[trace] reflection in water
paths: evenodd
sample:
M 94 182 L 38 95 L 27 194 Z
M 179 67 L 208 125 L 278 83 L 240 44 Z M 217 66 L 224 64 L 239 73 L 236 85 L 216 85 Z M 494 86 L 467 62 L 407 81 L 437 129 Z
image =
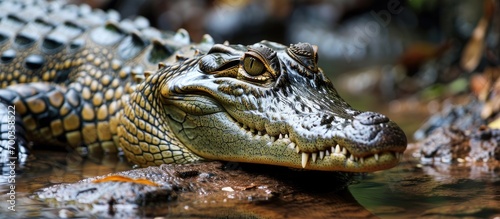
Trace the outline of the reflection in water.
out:
M 422 165 L 415 158 L 411 157 L 411 151 L 407 151 L 404 162 L 391 170 L 378 172 L 367 177 L 361 183 L 350 186 L 350 190 L 359 202 L 375 214 L 383 218 L 397 218 L 406 217 L 410 218 L 421 217 L 458 217 L 489 218 L 500 217 L 500 166 L 498 162 L 479 163 L 442 163 L 438 162 L 434 164 Z
M 500 169 L 498 163 L 459 163 L 447 164 L 437 163 L 433 165 L 420 165 L 418 161 L 410 155 L 412 151 L 408 151 L 402 164 L 390 170 L 366 175 L 357 179 L 358 183 L 350 186 L 350 191 L 357 201 L 378 216 L 384 218 L 440 217 L 438 216 L 490 218 L 500 217 Z M 40 158 L 19 171 L 16 180 L 16 212 L 8 211 L 9 203 L 2 200 L 7 200 L 8 189 L 5 176 L 1 178 L 2 188 L 1 192 L 0 215 L 16 218 L 53 218 L 61 216 L 75 214 L 80 217 L 89 217 L 88 213 L 69 207 L 64 210 L 49 207 L 44 204 L 29 198 L 33 191 L 53 184 L 74 182 L 84 178 L 132 169 L 129 165 L 120 160 L 110 158 L 100 163 L 85 160 L 75 155 L 67 155 L 61 152 L 45 152 L 41 151 L 36 154 Z M 289 208 L 284 209 L 286 205 L 279 202 L 267 202 L 266 207 L 270 212 L 290 212 Z M 212 205 L 208 209 L 216 209 L 229 212 L 222 202 L 220 206 Z M 262 206 L 263 202 L 259 205 L 244 205 L 247 206 Z M 283 218 L 293 218 L 293 216 L 286 216 Z M 197 208 L 206 208 L 201 205 Z M 176 218 L 175 214 L 169 216 Z

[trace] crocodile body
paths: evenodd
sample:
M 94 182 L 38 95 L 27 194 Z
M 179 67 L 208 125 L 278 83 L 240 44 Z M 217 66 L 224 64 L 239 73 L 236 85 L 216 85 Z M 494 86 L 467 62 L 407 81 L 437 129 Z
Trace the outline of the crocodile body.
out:
M 131 162 L 144 166 L 172 163 L 186 163 L 201 160 L 220 160 L 268 164 L 309 169 L 335 171 L 364 172 L 390 168 L 397 164 L 407 144 L 404 132 L 392 121 L 383 115 L 372 112 L 363 112 L 353 109 L 340 97 L 330 81 L 317 65 L 317 47 L 304 43 L 294 44 L 289 47 L 266 41 L 247 46 L 240 45 L 214 44 L 208 35 L 198 44 L 191 43 L 186 31 L 181 30 L 174 34 L 165 33 L 149 27 L 143 19 L 118 21 L 116 14 L 90 10 L 87 6 L 66 5 L 55 2 L 38 1 L 34 4 L 14 3 L 5 0 L 0 6 L 3 13 L 0 22 L 0 84 L 0 98 L 5 106 L 15 106 L 16 116 L 21 124 L 15 124 L 26 130 L 27 138 L 36 144 L 58 145 L 77 149 L 82 153 L 90 155 L 122 151 Z M 2 145 L 5 157 L 9 145 Z
M 0 70 L 1 100 L 16 108 L 16 114 L 21 117 L 29 138 L 37 144 L 75 148 L 82 153 L 94 155 L 117 152 L 116 129 L 118 125 L 118 114 L 121 109 L 121 97 L 129 94 L 137 82 L 144 79 L 144 71 L 157 69 L 158 62 L 165 60 L 181 47 L 190 44 L 188 33 L 182 29 L 177 34 L 161 32 L 149 27 L 147 21 L 143 19 L 119 21 L 118 15 L 111 12 L 93 11 L 87 6 L 66 5 L 60 2 L 33 1 L 33 4 L 8 1 L 2 1 L 0 7 L 3 13 L 0 23 L 0 40 L 1 61 Z

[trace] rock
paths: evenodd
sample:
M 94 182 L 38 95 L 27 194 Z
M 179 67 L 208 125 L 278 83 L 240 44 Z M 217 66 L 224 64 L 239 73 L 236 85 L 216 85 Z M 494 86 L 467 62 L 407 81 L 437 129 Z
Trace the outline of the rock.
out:
M 156 216 L 165 216 L 177 218 L 217 217 L 238 218 L 273 218 L 338 217 L 373 217 L 373 215 L 361 206 L 357 202 L 345 188 L 351 181 L 352 174 L 337 172 L 303 171 L 280 167 L 262 165 L 214 162 L 204 162 L 184 165 L 178 164 L 170 164 L 157 167 L 142 168 L 85 179 L 75 183 L 55 185 L 36 192 L 33 198 L 43 201 L 57 208 L 65 208 L 72 206 L 93 216 L 102 217 L 124 218 L 135 217 L 139 215 L 151 217 Z

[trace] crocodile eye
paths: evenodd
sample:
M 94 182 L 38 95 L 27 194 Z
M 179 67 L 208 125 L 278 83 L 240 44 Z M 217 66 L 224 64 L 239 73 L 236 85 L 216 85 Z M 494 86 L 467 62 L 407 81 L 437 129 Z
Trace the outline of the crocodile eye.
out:
M 251 56 L 246 56 L 243 61 L 243 65 L 244 69 L 248 74 L 252 76 L 256 76 L 260 75 L 264 72 L 265 68 L 264 64 L 258 59 L 255 58 Z

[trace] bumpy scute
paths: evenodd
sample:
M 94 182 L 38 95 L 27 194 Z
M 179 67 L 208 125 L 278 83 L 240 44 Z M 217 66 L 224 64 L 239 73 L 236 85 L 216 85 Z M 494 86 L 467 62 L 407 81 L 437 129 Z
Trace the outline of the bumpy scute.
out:
M 163 32 L 150 27 L 144 18 L 119 21 L 119 16 L 113 11 L 107 12 L 92 10 L 86 5 L 67 5 L 60 1 L 34 1 L 0 1 L 0 76 L 0 98 L 2 104 L 15 106 L 18 116 L 22 121 L 21 125 L 27 130 L 27 138 L 37 144 L 75 148 L 83 154 L 99 156 L 103 153 L 116 153 L 118 149 L 117 128 L 122 108 L 122 98 L 128 95 L 140 81 L 157 69 L 158 61 L 164 61 L 180 48 L 190 44 L 189 37 L 183 29 L 177 33 Z M 8 156 L 6 146 L 2 145 L 1 152 L 3 156 Z

